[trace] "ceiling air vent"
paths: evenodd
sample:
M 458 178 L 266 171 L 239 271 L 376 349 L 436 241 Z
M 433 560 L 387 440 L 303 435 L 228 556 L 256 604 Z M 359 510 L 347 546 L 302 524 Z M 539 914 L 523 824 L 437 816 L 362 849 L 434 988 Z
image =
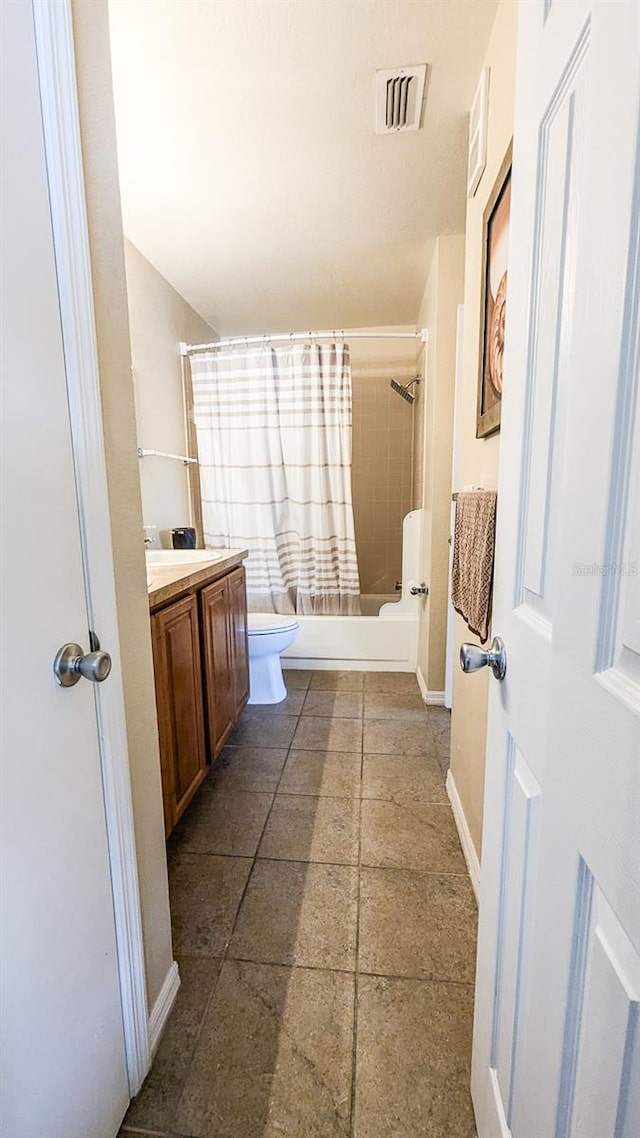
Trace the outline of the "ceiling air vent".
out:
M 426 73 L 426 64 L 415 66 L 376 71 L 376 134 L 393 133 L 401 131 L 414 131 L 420 128 L 421 115 Z

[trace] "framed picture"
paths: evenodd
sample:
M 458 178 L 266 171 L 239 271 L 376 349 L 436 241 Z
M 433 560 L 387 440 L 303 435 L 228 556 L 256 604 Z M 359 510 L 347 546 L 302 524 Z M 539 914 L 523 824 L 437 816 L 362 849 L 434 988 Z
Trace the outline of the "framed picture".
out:
M 483 217 L 482 281 L 476 438 L 485 437 L 499 430 L 503 381 L 504 340 L 507 296 L 507 274 L 511 193 L 511 177 L 512 149 L 510 145 L 486 206 Z

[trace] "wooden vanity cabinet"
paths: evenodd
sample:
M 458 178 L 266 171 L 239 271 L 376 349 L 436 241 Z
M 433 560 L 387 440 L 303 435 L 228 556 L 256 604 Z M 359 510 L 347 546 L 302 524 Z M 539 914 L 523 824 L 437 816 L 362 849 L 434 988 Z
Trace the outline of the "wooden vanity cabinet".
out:
M 237 720 L 248 698 L 248 667 L 245 572 L 243 568 L 239 568 L 201 591 L 200 596 L 208 741 L 211 760 L 216 757 Z
M 188 594 L 153 613 L 151 620 L 165 825 L 165 834 L 169 835 L 208 772 L 209 765 L 218 755 L 247 701 L 249 690 L 245 571 L 239 566 L 208 585 L 191 589 Z
M 152 638 L 161 763 L 165 832 L 169 834 L 207 774 L 202 687 L 202 674 L 197 597 L 192 595 L 167 606 L 152 617 Z

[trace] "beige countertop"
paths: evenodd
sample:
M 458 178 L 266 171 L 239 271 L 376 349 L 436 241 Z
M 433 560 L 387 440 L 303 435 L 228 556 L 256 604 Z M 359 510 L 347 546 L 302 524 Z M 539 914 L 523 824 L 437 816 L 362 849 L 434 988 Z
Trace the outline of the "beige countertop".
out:
M 152 609 L 163 606 L 185 594 L 216 580 L 241 564 L 248 555 L 248 549 L 228 549 L 221 551 L 211 551 L 212 561 L 200 560 L 191 564 L 186 563 L 177 565 L 147 565 L 146 571 L 147 577 L 149 605 Z

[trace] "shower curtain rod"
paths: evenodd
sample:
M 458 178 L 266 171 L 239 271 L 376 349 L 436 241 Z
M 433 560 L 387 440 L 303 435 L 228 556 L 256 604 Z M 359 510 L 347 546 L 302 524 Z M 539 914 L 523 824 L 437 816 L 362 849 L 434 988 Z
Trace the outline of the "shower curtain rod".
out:
M 275 342 L 292 342 L 308 340 L 331 339 L 354 339 L 358 338 L 379 339 L 408 339 L 419 340 L 425 344 L 428 339 L 428 330 L 424 328 L 415 333 L 401 332 L 349 332 L 345 330 L 336 330 L 278 333 L 248 336 L 241 336 L 223 339 L 207 344 L 194 345 L 184 343 L 180 344 L 181 355 L 185 356 L 197 352 L 237 346 L 247 346 L 251 344 L 267 344 Z

